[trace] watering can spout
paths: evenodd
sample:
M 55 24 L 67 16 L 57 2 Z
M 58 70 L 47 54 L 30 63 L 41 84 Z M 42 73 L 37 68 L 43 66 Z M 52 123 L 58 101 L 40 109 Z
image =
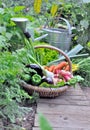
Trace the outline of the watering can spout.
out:
M 39 37 L 34 39 L 34 37 L 33 39 L 29 31 L 27 31 L 26 26 L 27 26 L 27 22 L 30 21 L 26 18 L 22 18 L 16 17 L 18 18 L 11 18 L 12 21 L 15 22 L 18 27 L 20 27 L 20 28 L 23 32 L 26 37 L 28 38 L 32 38 L 33 41 L 38 41 L 46 37 L 47 37 L 48 34 L 45 34 Z
M 38 41 L 48 36 L 48 34 L 45 34 L 39 37 L 32 40 L 37 41 Z
M 48 36 L 48 34 L 45 34 L 39 37 L 34 39 L 28 31 L 26 32 L 24 32 L 24 34 L 28 39 L 31 38 L 32 38 L 32 40 L 33 42 L 38 41 Z

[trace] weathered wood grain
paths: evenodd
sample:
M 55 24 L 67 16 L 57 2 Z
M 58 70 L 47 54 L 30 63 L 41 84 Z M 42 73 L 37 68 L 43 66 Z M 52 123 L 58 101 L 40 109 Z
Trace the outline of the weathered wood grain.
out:
M 57 128 L 53 127 L 53 130 L 86 130 L 85 128 L 76 128 L 68 127 L 64 128 L 66 127 L 58 127 L 60 128 L 55 127 Z M 38 127 L 34 127 L 33 130 L 42 130 Z M 90 130 L 90 128 L 87 128 L 87 130 L 89 130 Z
M 84 97 L 80 99 L 79 99 L 78 100 L 74 98 L 78 98 L 80 97 L 69 98 L 71 97 L 63 97 L 65 98 L 51 99 L 43 99 L 45 100 L 40 99 L 38 105 L 39 107 L 41 103 L 42 105 L 42 103 L 46 104 L 49 103 L 47 104 L 52 104 L 59 105 L 57 104 L 62 105 L 78 105 L 81 106 L 79 105 L 85 106 L 90 105 L 90 102 L 86 99 L 85 98 L 87 97 Z
M 78 128 L 83 128 L 87 130 L 87 127 L 89 130 L 90 126 L 90 115 L 84 114 L 82 116 L 82 112 L 81 114 L 73 113 L 75 114 L 62 113 L 64 114 L 60 113 L 55 115 L 56 114 L 45 114 L 47 113 L 43 114 L 48 121 L 51 125 L 53 127 L 59 127 L 57 128 L 61 127 L 65 127 Z M 38 115 L 36 115 L 35 122 L 35 126 L 39 126 L 38 119 Z
M 50 114 L 54 114 L 52 115 L 59 114 L 69 114 L 72 115 L 70 114 L 75 115 L 76 114 L 85 116 L 89 116 L 90 118 L 90 106 L 79 106 L 67 105 L 63 105 L 49 104 L 40 104 L 40 107 L 39 105 L 37 109 L 37 113 L 38 113 L 42 112 L 40 113 Z
M 84 90 L 79 87 L 81 86 L 77 86 L 76 88 L 71 87 L 64 93 L 59 96 L 59 97 L 51 99 L 47 98 L 42 99 L 42 97 L 39 101 L 37 107 L 37 112 L 35 116 L 35 123 L 33 129 L 34 130 L 40 130 L 39 126 L 38 117 L 38 113 L 42 113 L 46 118 L 49 122 L 53 128 L 53 130 L 90 130 L 90 88 L 86 89 L 88 90 L 82 91 Z
M 90 87 L 86 87 L 82 88 L 83 91 L 89 101 L 90 101 Z

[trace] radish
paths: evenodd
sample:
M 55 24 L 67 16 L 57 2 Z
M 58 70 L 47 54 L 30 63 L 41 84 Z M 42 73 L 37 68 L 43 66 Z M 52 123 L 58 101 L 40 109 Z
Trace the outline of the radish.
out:
M 71 72 L 63 70 L 61 70 L 60 73 L 62 76 L 70 76 L 68 77 L 73 78 L 73 76 Z
M 67 76 L 64 76 L 65 81 L 67 81 L 71 79 L 70 77 L 66 75 Z

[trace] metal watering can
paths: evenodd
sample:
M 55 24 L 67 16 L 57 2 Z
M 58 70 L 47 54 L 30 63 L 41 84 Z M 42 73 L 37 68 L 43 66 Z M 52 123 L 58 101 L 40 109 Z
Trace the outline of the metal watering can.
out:
M 68 28 L 53 28 L 47 27 L 46 29 L 46 25 L 43 29 L 43 31 L 49 35 L 45 38 L 46 41 L 50 43 L 50 44 L 59 48 L 63 50 L 63 51 L 67 51 L 66 52 L 70 50 L 71 44 L 71 39 L 72 35 L 70 34 L 72 34 L 71 27 L 69 23 L 66 19 L 59 17 L 61 18 L 55 19 L 59 21 L 62 20 L 66 23 L 67 27 Z
M 31 37 L 33 41 L 37 41 L 42 39 L 46 37 L 48 34 L 45 34 L 39 37 L 34 39 L 31 35 L 30 33 L 31 32 L 27 30 L 27 22 L 30 21 L 26 18 L 22 18 L 16 17 L 18 18 L 11 18 L 12 21 L 15 22 L 18 27 L 20 27 L 23 32 L 27 38 L 30 38 Z

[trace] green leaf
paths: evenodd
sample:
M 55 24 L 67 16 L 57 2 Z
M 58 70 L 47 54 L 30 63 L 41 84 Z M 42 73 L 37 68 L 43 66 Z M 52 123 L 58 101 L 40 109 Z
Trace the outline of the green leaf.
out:
M 81 20 L 80 23 L 81 26 L 86 29 L 89 27 L 89 21 L 88 21 L 84 19 L 85 20 Z
M 0 33 L 6 32 L 6 27 L 0 27 Z
M 43 116 L 45 115 L 40 114 L 39 116 L 40 126 L 40 130 L 53 130 L 47 119 Z
M 9 40 L 10 40 L 12 36 L 12 33 L 8 33 L 7 31 L 6 36 Z
M 4 14 L 4 9 L 2 8 L 0 8 L 0 14 Z
M 25 6 L 16 6 L 14 9 L 15 12 L 18 12 L 23 10 L 24 8 L 25 10 Z

